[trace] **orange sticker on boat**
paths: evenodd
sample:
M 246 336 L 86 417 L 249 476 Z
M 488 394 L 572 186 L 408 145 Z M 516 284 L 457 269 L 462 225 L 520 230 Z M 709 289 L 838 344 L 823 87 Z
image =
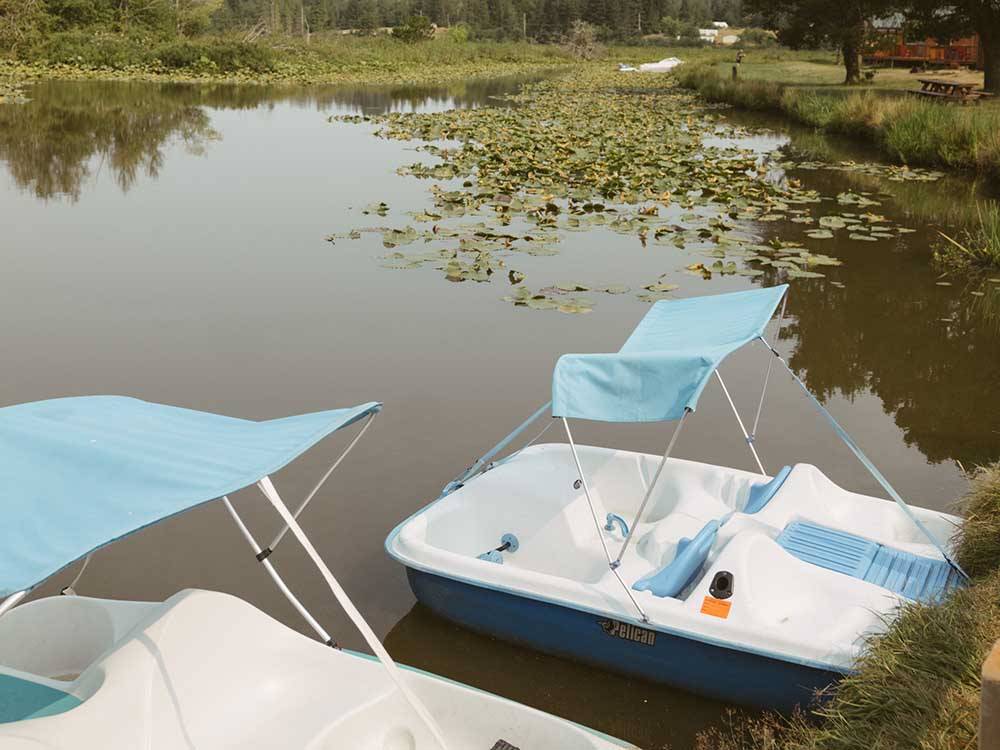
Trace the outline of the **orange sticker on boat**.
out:
M 724 619 L 728 618 L 731 607 L 731 601 L 722 600 L 709 596 L 705 596 L 700 610 L 702 614 L 718 617 Z

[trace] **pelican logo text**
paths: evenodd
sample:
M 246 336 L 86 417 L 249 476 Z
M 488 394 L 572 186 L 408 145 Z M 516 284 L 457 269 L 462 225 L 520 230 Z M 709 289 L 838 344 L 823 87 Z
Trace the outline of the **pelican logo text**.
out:
M 610 636 L 652 647 L 655 643 L 656 632 L 633 625 L 612 620 L 599 620 L 598 623 L 606 634 Z

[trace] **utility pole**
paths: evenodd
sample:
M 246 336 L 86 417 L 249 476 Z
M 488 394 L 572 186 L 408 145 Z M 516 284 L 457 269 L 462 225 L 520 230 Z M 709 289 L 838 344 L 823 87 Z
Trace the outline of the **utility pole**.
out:
M 525 41 L 527 37 L 526 31 L 527 27 L 526 20 L 526 12 L 522 12 L 522 37 Z
M 642 35 L 642 14 L 641 7 L 638 11 L 638 31 L 639 35 Z

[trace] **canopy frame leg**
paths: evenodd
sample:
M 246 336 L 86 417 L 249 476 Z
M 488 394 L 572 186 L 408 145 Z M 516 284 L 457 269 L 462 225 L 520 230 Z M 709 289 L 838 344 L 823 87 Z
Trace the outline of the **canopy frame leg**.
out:
M 373 422 L 379 412 L 373 412 L 368 415 L 366 422 L 341 454 L 333 463 L 308 495 L 292 514 L 293 518 L 297 519 L 316 494 L 324 485 L 331 475 L 338 467 L 364 435 Z M 290 528 L 285 523 L 270 544 L 262 550 L 258 550 L 258 554 L 266 558 L 271 554 Z
M 502 451 L 526 429 L 547 411 L 549 410 L 552 404 L 551 400 L 538 408 L 526 419 L 491 449 L 484 454 L 455 479 L 443 488 L 439 500 L 459 488 L 487 466 L 491 459 Z M 539 438 L 548 428 L 547 426 L 542 432 L 530 441 L 529 445 Z
M 639 507 L 619 552 L 613 563 L 615 567 L 619 565 L 632 539 L 666 463 L 672 452 L 687 417 L 691 412 L 690 407 L 686 407 L 669 441 L 665 451 L 652 480 Z
M 1 616 L 10 610 L 15 606 L 27 595 L 28 591 L 26 590 L 22 590 L 11 594 L 0 602 L 0 616 Z
M 766 476 L 767 475 L 757 451 L 753 443 L 753 439 L 748 433 L 725 383 L 718 368 L 714 372 L 714 373 L 733 412 L 739 425 L 740 430 L 748 446 L 759 469 L 760 474 Z
M 851 451 L 869 473 L 876 480 L 927 539 L 934 545 L 944 558 L 960 575 L 969 581 L 969 576 L 947 551 L 944 545 L 917 516 L 901 496 L 842 426 L 811 392 L 805 384 L 791 368 L 787 362 L 767 340 L 762 335 L 758 338 L 780 362 L 793 379 L 800 387 L 819 412 L 826 420 L 840 439 Z
M 620 584 L 644 623 L 649 623 L 649 619 L 644 610 L 633 595 L 631 590 L 622 578 L 619 572 L 619 562 L 613 561 L 607 542 L 604 537 L 602 524 L 599 519 L 586 477 L 574 443 L 567 419 L 562 416 L 562 420 L 579 476 L 595 525 L 595 529 L 601 544 L 610 569 Z
M 357 628 L 406 700 L 426 726 L 442 750 L 448 750 L 443 734 L 438 724 L 421 700 L 417 697 L 406 683 L 405 678 L 387 651 L 316 550 L 296 520 L 278 494 L 269 476 L 266 476 L 256 483 L 258 487 L 277 512 L 321 574 L 337 601 Z
M 93 552 L 87 554 L 78 572 L 71 582 L 60 590 L 60 595 L 74 596 L 78 595 L 75 588 L 81 579 L 91 560 Z
M 228 496 L 223 496 L 222 501 L 234 522 L 253 551 L 257 559 L 263 566 L 277 587 L 324 643 L 332 647 L 338 647 L 334 640 L 292 592 L 269 560 L 262 556 L 262 550 L 234 507 Z
M 770 377 L 773 367 L 774 358 L 769 358 L 766 370 L 761 393 L 752 427 L 749 436 L 751 442 L 756 440 L 757 433 Z M 788 295 L 787 290 L 783 297 L 774 338 L 776 343 L 780 336 L 786 309 Z

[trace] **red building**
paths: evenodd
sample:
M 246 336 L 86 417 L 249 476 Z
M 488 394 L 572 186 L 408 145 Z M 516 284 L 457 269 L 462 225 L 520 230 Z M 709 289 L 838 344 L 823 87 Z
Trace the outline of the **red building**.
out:
M 869 50 L 863 55 L 867 64 L 884 64 L 923 65 L 935 67 L 982 67 L 982 52 L 978 35 L 941 43 L 932 38 L 914 39 L 908 37 L 902 15 L 898 15 L 887 18 L 874 20 L 871 25 L 872 37 Z

